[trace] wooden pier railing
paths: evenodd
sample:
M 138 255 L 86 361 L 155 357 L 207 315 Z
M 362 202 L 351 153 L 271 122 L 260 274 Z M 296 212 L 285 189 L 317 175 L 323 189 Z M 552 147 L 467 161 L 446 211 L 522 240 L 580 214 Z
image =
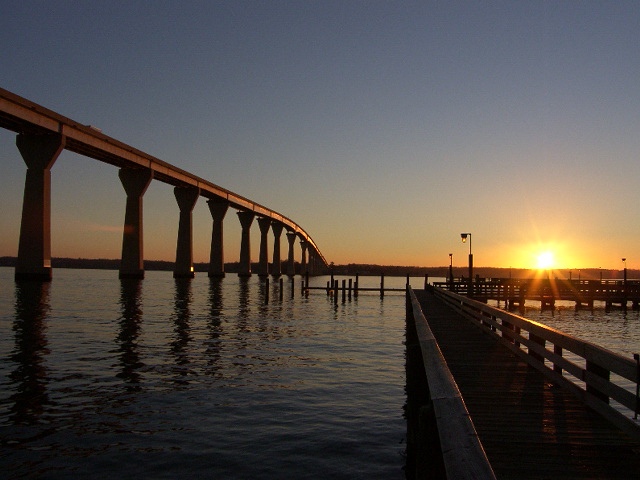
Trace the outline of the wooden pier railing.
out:
M 445 302 L 470 320 L 477 326 L 496 336 L 509 348 L 533 367 L 540 371 L 556 384 L 570 390 L 586 404 L 607 418 L 633 438 L 640 439 L 640 424 L 635 420 L 640 412 L 639 390 L 640 386 L 640 360 L 636 354 L 633 359 L 624 357 L 590 342 L 585 341 L 538 323 L 455 293 L 436 287 L 433 292 Z M 610 403 L 611 399 L 623 408 L 613 408 Z M 625 409 L 629 411 L 627 415 L 621 412 Z
M 408 478 L 442 478 L 462 480 L 467 479 L 496 479 L 495 475 L 482 446 L 461 394 L 427 322 L 413 290 L 407 285 L 407 384 L 408 398 L 407 413 L 408 433 L 407 444 L 408 466 L 412 471 L 407 473 Z M 420 400 L 415 400 L 416 383 L 418 390 L 423 389 Z M 413 459 L 409 463 L 409 455 Z

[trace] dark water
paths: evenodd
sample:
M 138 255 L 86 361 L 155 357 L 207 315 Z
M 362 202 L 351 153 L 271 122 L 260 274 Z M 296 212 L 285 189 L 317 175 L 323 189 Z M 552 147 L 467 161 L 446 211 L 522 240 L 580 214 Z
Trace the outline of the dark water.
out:
M 175 281 L 169 272 L 148 272 L 145 281 L 119 281 L 115 271 L 56 270 L 51 284 L 14 284 L 12 268 L 0 268 L 0 478 L 212 478 L 231 479 L 330 478 L 403 479 L 405 424 L 403 417 L 404 393 L 404 295 L 369 295 L 335 304 L 320 291 L 301 299 L 297 276 L 295 298 L 290 298 L 291 285 L 286 279 L 284 300 L 273 287 L 265 306 L 265 290 L 256 276 L 243 283 L 234 274 L 216 283 L 201 275 L 192 281 Z M 386 286 L 404 286 L 405 279 L 387 279 Z

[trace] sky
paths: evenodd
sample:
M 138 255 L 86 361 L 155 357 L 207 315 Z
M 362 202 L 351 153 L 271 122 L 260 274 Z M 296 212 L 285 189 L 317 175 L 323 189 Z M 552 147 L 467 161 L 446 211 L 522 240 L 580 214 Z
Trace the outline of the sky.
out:
M 636 1 L 189 1 L 104 2 L 4 0 L 0 22 L 0 87 L 84 124 L 95 125 L 105 134 L 264 205 L 294 220 L 311 235 L 328 262 L 418 266 L 447 266 L 452 252 L 454 266 L 466 266 L 470 246 L 461 242 L 460 233 L 470 232 L 475 266 L 533 267 L 539 255 L 549 251 L 557 268 L 621 268 L 623 256 L 629 268 L 640 268 L 640 4 Z M 114 167 L 65 151 L 52 167 L 52 255 L 56 257 L 120 258 L 125 196 Z M 0 129 L 0 255 L 17 255 L 25 166 L 15 145 L 15 133 Z M 144 246 L 146 259 L 174 260 L 179 211 L 170 186 L 154 180 L 144 196 Z M 194 261 L 208 261 L 212 220 L 203 197 L 194 208 Z M 232 209 L 225 219 L 225 261 L 238 261 L 241 227 Z M 259 230 L 255 221 L 252 230 L 252 260 L 258 260 Z

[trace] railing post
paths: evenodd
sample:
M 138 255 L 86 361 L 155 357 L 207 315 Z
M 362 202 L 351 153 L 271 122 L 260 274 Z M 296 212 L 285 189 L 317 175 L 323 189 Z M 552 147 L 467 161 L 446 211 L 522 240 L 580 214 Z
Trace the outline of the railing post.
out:
M 546 340 L 531 333 L 529 333 L 529 340 L 532 342 L 542 346 L 544 348 L 546 344 Z M 530 356 L 538 361 L 543 362 L 544 362 L 544 356 L 535 352 L 531 350 L 530 349 L 529 354 Z
M 554 354 L 561 356 L 563 355 L 563 348 L 559 346 L 555 345 L 554 346 Z M 554 363 L 554 365 L 553 369 L 555 373 L 562 374 L 562 367 Z
M 610 380 L 610 372 L 605 368 L 591 361 L 587 360 L 586 363 L 586 371 L 603 378 L 606 382 Z M 596 388 L 592 386 L 587 377 L 586 382 L 586 391 L 591 394 L 595 397 L 599 399 L 608 404 L 609 402 L 609 396 L 601 392 Z
M 637 419 L 640 412 L 640 356 L 637 352 L 633 356 L 636 363 L 636 401 L 634 413 L 634 419 L 638 420 Z

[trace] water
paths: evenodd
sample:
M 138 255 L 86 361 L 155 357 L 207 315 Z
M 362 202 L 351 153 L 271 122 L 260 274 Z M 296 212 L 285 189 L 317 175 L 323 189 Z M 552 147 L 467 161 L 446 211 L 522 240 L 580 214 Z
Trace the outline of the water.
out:
M 285 278 L 283 301 L 273 284 L 268 294 L 255 275 L 245 283 L 232 274 L 220 282 L 211 282 L 202 273 L 192 281 L 175 281 L 169 272 L 148 272 L 144 282 L 119 281 L 114 271 L 56 269 L 51 284 L 15 286 L 12 268 L 0 268 L 0 467 L 3 478 L 178 478 L 271 479 L 275 478 L 404 479 L 405 425 L 403 417 L 404 394 L 404 295 L 388 293 L 382 301 L 375 291 L 335 304 L 321 291 L 313 291 L 307 299 L 300 296 L 300 277 L 296 277 L 293 299 L 290 282 Z M 639 312 L 574 311 L 569 304 L 554 312 L 541 312 L 532 301 L 525 316 L 628 356 L 640 350 Z M 361 287 L 379 287 L 379 277 L 359 277 Z M 386 277 L 385 287 L 404 287 L 405 278 Z M 325 286 L 327 277 L 312 278 L 312 285 Z M 413 287 L 422 288 L 424 279 L 412 279 Z
M 214 283 L 202 274 L 192 281 L 175 281 L 169 272 L 148 272 L 145 281 L 119 281 L 114 271 L 56 269 L 52 283 L 15 285 L 11 268 L 0 268 L 0 464 L 3 478 L 223 478 L 227 479 L 320 478 L 403 479 L 405 424 L 403 417 L 404 394 L 404 295 L 365 294 L 337 305 L 319 290 L 302 299 L 297 276 L 295 298 L 291 298 L 291 284 L 286 280 L 283 301 L 273 286 L 266 305 L 264 288 L 255 276 L 245 282 L 233 275 Z M 403 286 L 406 279 L 385 279 L 386 287 Z M 313 284 L 324 285 L 327 279 L 318 277 Z

